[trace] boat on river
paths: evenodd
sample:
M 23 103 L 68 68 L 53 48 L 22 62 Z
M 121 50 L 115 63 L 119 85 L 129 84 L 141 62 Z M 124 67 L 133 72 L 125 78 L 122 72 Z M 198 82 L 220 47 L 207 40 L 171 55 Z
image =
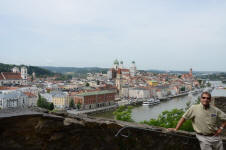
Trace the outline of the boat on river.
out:
M 143 102 L 142 105 L 144 106 L 148 106 L 155 105 L 160 103 L 160 100 L 159 99 L 155 99 L 151 98 L 152 99 L 148 99 L 148 100 Z
M 201 90 L 195 89 L 197 90 L 189 91 L 189 94 L 197 94 L 201 92 Z

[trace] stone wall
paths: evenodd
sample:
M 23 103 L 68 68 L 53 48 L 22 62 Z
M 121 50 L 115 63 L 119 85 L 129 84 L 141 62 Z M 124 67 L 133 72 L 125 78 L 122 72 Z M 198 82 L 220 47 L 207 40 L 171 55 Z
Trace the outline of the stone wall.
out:
M 226 113 L 226 97 L 213 97 L 212 101 L 214 105 L 220 109 L 225 113 Z M 222 133 L 222 135 L 226 136 L 226 129 L 224 129 Z M 221 126 L 219 125 L 223 122 L 219 122 L 218 125 Z
M 226 97 L 213 97 L 213 101 L 214 105 L 220 109 L 224 112 L 226 113 Z
M 77 150 L 199 150 L 199 144 L 193 133 L 184 132 L 180 131 L 176 132 L 167 132 L 167 130 L 163 128 L 159 128 L 151 126 L 134 123 L 130 123 L 100 118 L 93 118 L 85 116 L 75 116 L 64 113 L 55 115 L 42 112 L 38 112 L 39 110 L 26 110 L 22 110 L 10 111 L 0 110 L 0 150 Z M 224 109 L 224 98 L 215 98 L 215 104 L 222 106 L 219 108 Z M 226 147 L 226 141 L 224 138 L 224 147 Z M 122 128 L 123 130 L 119 132 Z
M 74 117 L 75 118 L 67 117 L 66 118 L 47 114 L 34 114 L 32 115 L 25 115 L 6 117 L 0 118 L 0 150 L 7 150 L 11 149 L 20 150 L 73 150 L 71 149 L 80 150 L 148 150 L 152 149 L 159 150 L 194 150 L 199 149 L 199 145 L 193 134 L 189 134 L 185 132 L 171 133 L 166 133 L 165 129 L 152 127 L 144 125 L 121 122 L 111 120 L 90 118 Z M 127 126 L 118 136 L 115 136 L 121 128 Z

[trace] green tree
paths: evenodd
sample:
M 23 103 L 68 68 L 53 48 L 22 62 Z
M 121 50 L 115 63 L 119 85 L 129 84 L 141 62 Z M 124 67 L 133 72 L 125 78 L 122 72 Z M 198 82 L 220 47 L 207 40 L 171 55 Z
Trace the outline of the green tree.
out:
M 184 92 L 185 91 L 185 87 L 184 86 L 180 88 L 181 89 L 179 90 Z
M 88 83 L 87 82 L 85 86 L 87 86 L 87 87 L 91 85 Z
M 134 121 L 131 116 L 132 111 L 131 111 L 133 107 L 131 106 L 120 106 L 117 110 L 113 112 L 114 116 L 115 116 L 116 120 L 120 120 L 130 122 L 134 122 Z
M 207 84 L 208 87 L 211 87 L 211 83 L 209 81 Z
M 38 94 L 38 98 L 37 105 L 38 107 L 42 107 L 43 106 L 41 96 L 42 95 Z
M 81 107 L 81 103 L 79 101 L 77 104 L 77 109 L 80 109 Z
M 100 81 L 99 80 L 96 81 L 98 86 L 99 84 L 100 86 Z
M 53 110 L 54 109 L 54 105 L 55 104 L 51 103 L 49 105 L 49 110 Z
M 71 99 L 69 105 L 70 108 L 75 108 L 75 104 L 73 99 Z
M 50 89 L 46 89 L 47 93 L 50 93 L 52 91 Z
M 43 99 L 39 93 L 38 97 L 37 106 L 43 108 L 50 110 L 53 110 L 54 108 L 54 107 L 53 103 L 46 102 L 48 101 L 44 98 Z
M 162 127 L 169 128 L 175 128 L 178 122 L 183 115 L 185 113 L 183 109 L 174 109 L 170 111 L 165 111 L 160 114 L 157 119 L 151 119 L 148 121 L 140 122 L 142 123 L 150 125 Z M 180 130 L 190 131 L 194 131 L 192 127 L 191 121 L 189 120 L 188 120 L 181 126 Z

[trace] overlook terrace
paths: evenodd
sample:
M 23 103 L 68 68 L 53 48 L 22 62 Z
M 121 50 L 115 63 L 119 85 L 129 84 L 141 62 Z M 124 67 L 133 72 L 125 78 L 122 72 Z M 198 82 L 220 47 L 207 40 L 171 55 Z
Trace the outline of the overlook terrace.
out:
M 54 149 L 69 150 L 75 149 L 80 150 L 122 150 L 126 149 L 139 150 L 153 149 L 158 150 L 200 150 L 198 142 L 195 137 L 194 133 L 190 133 L 181 131 L 175 132 L 169 132 L 165 129 L 141 124 L 118 121 L 108 119 L 96 118 L 72 115 L 64 113 L 59 114 L 51 113 L 38 109 L 12 109 L 10 110 L 1 110 L 0 113 L 1 114 L 0 118 L 1 122 L 0 127 L 0 149 L 3 150 L 9 149 L 24 150 L 35 150 L 37 149 L 50 150 Z M 226 110 L 226 106 L 225 103 L 226 97 L 214 97 L 214 104 L 224 111 Z M 224 145 L 226 147 L 226 139 L 223 137 Z

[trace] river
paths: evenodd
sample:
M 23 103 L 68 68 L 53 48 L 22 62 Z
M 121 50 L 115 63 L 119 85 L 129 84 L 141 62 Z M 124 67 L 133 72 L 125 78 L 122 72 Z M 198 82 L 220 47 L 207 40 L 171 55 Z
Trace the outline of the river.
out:
M 175 108 L 179 109 L 183 109 L 186 108 L 186 103 L 189 102 L 194 103 L 200 95 L 201 93 L 200 94 L 196 94 L 194 95 L 190 94 L 186 96 L 174 98 L 170 100 L 166 101 L 162 101 L 160 104 L 151 106 L 138 106 L 133 108 L 132 111 L 132 119 L 137 122 L 140 122 L 145 120 L 149 120 L 152 118 L 157 118 L 163 111 L 167 110 L 171 110 Z M 213 95 L 211 96 L 226 96 L 226 90 L 222 89 L 214 89 L 211 94 Z M 113 112 L 107 112 L 103 114 L 98 114 L 94 116 L 98 117 L 104 117 L 113 119 L 114 117 L 112 113 Z M 220 81 L 211 81 L 211 84 L 217 86 L 222 86 L 226 87 L 226 85 L 221 83 Z

